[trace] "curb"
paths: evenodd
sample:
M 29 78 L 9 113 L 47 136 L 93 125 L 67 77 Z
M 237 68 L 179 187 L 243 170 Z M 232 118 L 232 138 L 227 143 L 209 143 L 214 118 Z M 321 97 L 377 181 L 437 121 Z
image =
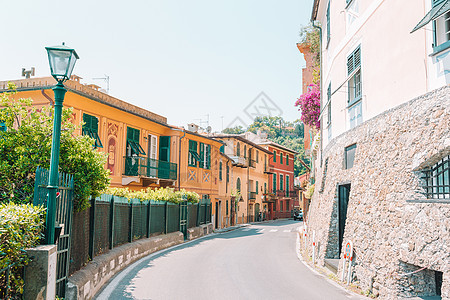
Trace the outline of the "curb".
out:
M 335 287 L 347 293 L 349 296 L 356 297 L 356 299 L 371 299 L 367 297 L 366 297 L 344 287 L 338 283 L 331 279 L 326 276 L 317 270 L 304 260 L 300 250 L 301 246 L 300 236 L 301 234 L 301 227 L 297 228 L 296 246 L 296 253 L 298 258 L 310 271 L 326 280 L 329 283 Z

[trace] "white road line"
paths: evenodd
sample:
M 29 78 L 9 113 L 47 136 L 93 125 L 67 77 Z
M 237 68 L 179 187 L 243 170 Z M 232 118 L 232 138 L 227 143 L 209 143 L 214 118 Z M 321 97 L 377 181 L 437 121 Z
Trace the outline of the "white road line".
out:
M 273 229 L 268 232 L 277 232 L 279 230 L 275 229 Z
M 265 230 L 266 229 L 260 229 L 259 231 L 261 232 Z

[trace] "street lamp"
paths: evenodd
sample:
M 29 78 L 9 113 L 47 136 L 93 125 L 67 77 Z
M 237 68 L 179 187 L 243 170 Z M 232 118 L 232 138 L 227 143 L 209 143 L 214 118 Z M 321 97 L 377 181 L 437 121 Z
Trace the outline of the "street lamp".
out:
M 54 118 L 52 142 L 50 165 L 49 178 L 47 189 L 48 189 L 48 194 L 46 222 L 45 244 L 55 244 L 56 201 L 56 194 L 58 186 L 58 171 L 60 148 L 61 122 L 62 106 L 66 91 L 63 82 L 70 78 L 72 72 L 76 61 L 79 58 L 75 50 L 63 45 L 51 47 L 46 47 L 52 76 L 56 79 L 57 83 L 55 87 L 53 88 L 55 101 L 54 108 Z

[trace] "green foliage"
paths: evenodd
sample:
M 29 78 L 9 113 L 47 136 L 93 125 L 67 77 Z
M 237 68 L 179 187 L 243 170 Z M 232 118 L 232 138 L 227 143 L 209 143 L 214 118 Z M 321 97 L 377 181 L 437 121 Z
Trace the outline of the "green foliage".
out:
M 308 184 L 308 185 L 304 194 L 305 198 L 307 199 L 311 199 L 314 193 L 315 185 L 316 184 Z
M 31 203 L 33 198 L 35 173 L 37 166 L 49 169 L 53 126 L 53 108 L 48 106 L 38 109 L 32 106 L 32 99 L 21 99 L 15 100 L 11 98 L 14 92 L 0 94 L 0 119 L 5 123 L 7 130 L 0 133 L 0 178 L 0 202 Z M 64 108 L 62 115 L 60 160 L 59 167 L 60 171 L 73 174 L 75 183 L 74 200 L 76 210 L 83 210 L 89 206 L 88 200 L 90 196 L 98 196 L 109 184 L 109 170 L 105 170 L 106 154 L 96 151 L 93 147 L 94 140 L 86 136 L 77 136 L 73 133 L 78 127 L 70 122 L 73 113 L 71 109 Z
M 245 129 L 241 126 L 234 126 L 236 127 L 229 128 L 225 128 L 222 132 L 222 133 L 229 134 L 241 134 L 245 132 Z
M 303 133 L 304 135 L 304 126 L 300 119 L 290 122 L 284 121 L 282 117 L 276 116 L 272 117 L 266 116 L 255 118 L 254 122 L 248 127 L 248 131 L 255 133 L 259 130 L 267 133 L 267 138 L 272 141 L 295 151 L 300 153 L 297 157 L 303 160 L 307 164 L 311 163 L 307 155 L 305 155 Z M 295 177 L 306 173 L 306 169 L 297 158 L 294 162 L 294 171 Z
M 302 26 L 299 33 L 300 37 L 300 42 L 301 44 L 305 43 L 310 45 L 311 52 L 315 54 L 313 58 L 314 58 L 314 70 L 320 70 L 320 36 L 319 31 L 318 29 L 313 27 L 311 23 L 306 26 Z M 317 82 L 313 82 L 316 83 L 317 85 Z
M 148 188 L 144 190 L 136 191 L 132 191 L 127 188 L 109 188 L 105 190 L 104 194 L 110 194 L 115 196 L 124 197 L 128 199 L 139 199 L 142 201 L 150 200 L 159 201 L 165 201 L 173 203 L 179 203 L 183 201 L 183 195 L 187 200 L 188 202 L 195 203 L 199 202 L 200 197 L 197 193 L 184 190 L 176 191 L 172 188 L 167 187 L 156 189 Z
M 12 294 L 18 295 L 23 293 L 24 282 L 20 275 L 19 270 L 29 262 L 29 260 L 24 249 L 33 247 L 37 245 L 42 236 L 45 217 L 45 209 L 41 207 L 36 207 L 30 204 L 24 204 L 4 203 L 0 205 L 0 270 L 5 268 L 10 265 L 14 264 L 10 277 L 11 283 L 11 290 Z M 4 286 L 6 273 L 0 273 L 0 297 L 7 287 Z

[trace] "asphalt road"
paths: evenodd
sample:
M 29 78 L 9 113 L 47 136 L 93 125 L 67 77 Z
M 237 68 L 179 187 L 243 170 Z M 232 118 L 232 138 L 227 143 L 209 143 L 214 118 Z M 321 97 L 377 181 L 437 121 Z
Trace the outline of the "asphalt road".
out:
M 142 259 L 121 272 L 98 294 L 96 299 L 308 299 L 327 299 L 325 300 L 360 299 L 331 284 L 327 280 L 308 269 L 298 258 L 296 253 L 297 229 L 302 223 L 297 221 L 277 221 L 252 225 L 229 232 L 216 234 L 162 251 Z

